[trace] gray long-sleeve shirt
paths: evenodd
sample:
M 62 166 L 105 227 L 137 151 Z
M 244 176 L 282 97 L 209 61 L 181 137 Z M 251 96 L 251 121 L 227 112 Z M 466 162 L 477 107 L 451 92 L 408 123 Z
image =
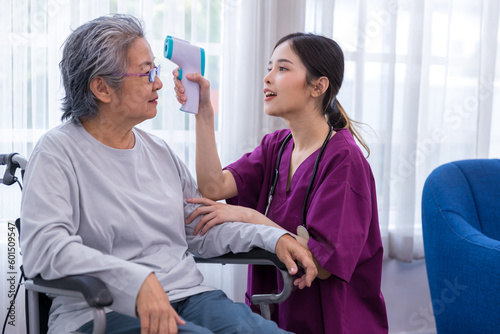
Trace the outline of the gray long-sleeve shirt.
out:
M 198 206 L 186 202 L 186 198 L 201 197 L 194 180 L 185 166 L 164 141 L 139 129 L 134 129 L 136 141 L 134 149 L 118 150 L 104 145 L 91 136 L 79 123 L 66 123 L 46 133 L 37 144 L 30 159 L 24 181 L 21 221 L 21 244 L 26 275 L 31 278 L 39 274 L 46 279 L 54 279 L 68 275 L 85 274 L 101 278 L 108 286 L 115 300 L 109 309 L 132 316 L 136 316 L 135 308 L 138 291 L 147 276 L 153 271 L 172 302 L 213 288 L 201 285 L 203 278 L 189 252 L 204 257 L 218 256 L 229 251 L 244 252 L 256 246 L 274 252 L 277 241 L 285 232 L 268 226 L 239 223 L 228 223 L 215 226 L 203 237 L 191 235 L 199 219 L 186 226 L 184 220 Z M 56 297 L 51 308 L 50 333 L 65 333 L 75 330 L 92 318 L 92 313 L 83 300 L 69 297 Z

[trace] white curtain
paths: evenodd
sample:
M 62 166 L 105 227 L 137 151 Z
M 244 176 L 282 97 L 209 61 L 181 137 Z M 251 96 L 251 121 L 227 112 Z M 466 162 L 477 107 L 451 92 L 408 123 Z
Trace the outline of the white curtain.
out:
M 500 156 L 500 111 L 499 2 L 495 0 L 470 1 L 464 0 L 429 0 L 423 1 L 401 0 L 306 0 L 306 30 L 332 37 L 343 47 L 346 58 L 346 72 L 344 84 L 338 98 L 354 119 L 367 124 L 365 137 L 371 148 L 370 162 L 377 182 L 379 215 L 385 243 L 386 254 L 405 261 L 423 257 L 420 210 L 421 192 L 426 177 L 438 165 L 455 160 L 473 158 L 491 158 Z

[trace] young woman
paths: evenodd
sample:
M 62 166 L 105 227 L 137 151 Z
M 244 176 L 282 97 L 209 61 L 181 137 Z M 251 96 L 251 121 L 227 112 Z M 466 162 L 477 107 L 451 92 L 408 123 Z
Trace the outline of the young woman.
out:
M 205 204 L 193 212 L 185 223 L 189 223 L 198 216 L 203 215 L 194 232 L 203 234 L 214 225 L 228 221 L 236 221 L 277 226 L 297 235 L 299 242 L 312 252 L 319 274 L 311 287 L 295 291 L 285 302 L 274 307 L 273 318 L 281 328 L 298 333 L 388 333 L 388 328 L 385 304 L 380 288 L 383 251 L 378 221 L 375 184 L 371 169 L 355 139 L 369 152 L 368 148 L 336 98 L 343 80 L 344 66 L 343 52 L 333 40 L 318 35 L 297 33 L 283 37 L 276 45 L 269 63 L 269 73 L 264 79 L 265 113 L 285 119 L 289 128 L 265 136 L 257 148 L 222 170 L 215 146 L 213 112 L 209 97 L 209 83 L 198 74 L 187 76 L 201 85 L 199 112 L 196 121 L 197 142 L 197 175 L 199 188 L 205 198 L 189 199 L 191 203 Z M 252 265 L 249 269 L 247 297 L 255 293 L 281 289 L 281 281 L 274 268 Z M 177 98 L 181 103 L 185 102 L 184 87 L 175 79 Z M 225 198 L 229 204 L 214 202 Z

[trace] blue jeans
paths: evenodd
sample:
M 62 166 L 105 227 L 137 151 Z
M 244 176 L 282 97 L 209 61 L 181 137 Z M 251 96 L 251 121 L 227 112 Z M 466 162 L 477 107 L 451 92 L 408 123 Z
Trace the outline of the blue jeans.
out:
M 216 290 L 198 294 L 177 302 L 172 303 L 173 309 L 186 321 L 186 325 L 178 325 L 178 333 L 186 334 L 191 333 L 201 333 L 205 334 L 214 333 L 236 333 L 240 334 L 287 333 L 277 327 L 274 322 L 264 319 L 260 315 L 253 313 L 247 305 L 243 303 L 235 303 L 230 299 L 220 290 Z M 106 333 L 111 334 L 140 334 L 140 319 L 113 312 L 106 314 L 107 325 L 106 328 Z M 77 332 L 88 333 L 92 333 L 93 327 L 93 320 L 79 328 Z

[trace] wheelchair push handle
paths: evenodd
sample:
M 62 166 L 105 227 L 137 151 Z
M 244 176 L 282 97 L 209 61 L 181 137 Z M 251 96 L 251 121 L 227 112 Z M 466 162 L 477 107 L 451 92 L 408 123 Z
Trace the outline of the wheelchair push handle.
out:
M 9 165 L 14 165 L 22 170 L 25 170 L 27 163 L 27 159 L 21 155 L 17 153 L 11 153 L 9 154 L 0 154 L 0 165 L 6 165 L 11 166 Z
M 11 185 L 17 181 L 17 177 L 15 176 L 17 168 L 20 168 L 23 176 L 27 163 L 27 159 L 17 153 L 12 153 L 8 154 L 0 154 L 0 165 L 7 165 L 5 172 L 4 177 L 0 179 L 0 183 L 7 185 Z
M 9 160 L 9 157 L 13 154 L 0 154 L 0 165 L 7 165 L 7 164 Z

